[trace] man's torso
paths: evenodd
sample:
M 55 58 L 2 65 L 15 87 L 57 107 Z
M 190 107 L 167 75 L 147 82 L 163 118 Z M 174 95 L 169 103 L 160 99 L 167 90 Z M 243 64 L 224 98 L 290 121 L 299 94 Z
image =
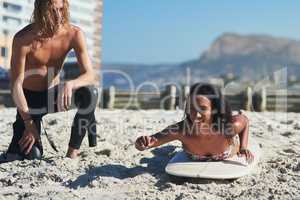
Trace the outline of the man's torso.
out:
M 25 69 L 25 75 L 23 84 L 23 88 L 31 90 L 38 91 L 44 90 L 52 86 L 57 84 L 59 81 L 59 72 L 61 71 L 63 63 L 68 53 L 72 48 L 72 39 L 75 31 L 73 26 L 62 28 L 53 37 L 43 40 L 37 41 L 36 30 L 30 25 L 21 30 L 24 43 L 28 49 L 28 52 L 26 56 Z

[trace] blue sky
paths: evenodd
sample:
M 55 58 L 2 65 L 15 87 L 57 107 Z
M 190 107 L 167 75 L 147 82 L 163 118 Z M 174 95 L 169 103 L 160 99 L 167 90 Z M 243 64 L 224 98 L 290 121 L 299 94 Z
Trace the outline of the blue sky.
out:
M 275 36 L 287 37 L 295 39 L 300 39 L 300 0 L 286 0 L 282 1 L 268 0 L 254 0 L 250 1 L 232 0 L 122 0 L 104 0 L 104 6 L 103 29 L 103 63 L 114 62 L 143 63 L 147 64 L 162 63 L 175 63 L 197 58 L 205 51 L 216 38 L 225 32 L 233 32 L 243 34 L 267 34 Z

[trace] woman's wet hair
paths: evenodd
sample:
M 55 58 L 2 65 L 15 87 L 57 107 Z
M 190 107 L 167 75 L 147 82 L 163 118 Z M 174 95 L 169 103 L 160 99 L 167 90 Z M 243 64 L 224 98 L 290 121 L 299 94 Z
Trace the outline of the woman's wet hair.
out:
M 201 110 L 197 104 L 195 98 L 198 95 L 204 96 L 210 100 L 211 104 L 212 120 L 212 124 L 214 131 L 217 131 L 226 135 L 231 135 L 233 134 L 232 123 L 232 110 L 230 105 L 225 96 L 222 92 L 220 87 L 212 84 L 204 83 L 196 83 L 190 87 L 190 92 L 186 102 L 184 117 L 186 119 L 190 122 L 192 122 L 189 113 L 190 113 L 191 105 L 189 104 L 193 103 L 194 108 L 198 111 L 202 111 Z

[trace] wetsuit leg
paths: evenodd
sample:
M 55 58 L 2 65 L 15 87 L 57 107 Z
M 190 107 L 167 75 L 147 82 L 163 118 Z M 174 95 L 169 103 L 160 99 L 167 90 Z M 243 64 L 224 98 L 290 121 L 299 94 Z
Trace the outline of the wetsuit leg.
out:
M 19 141 L 22 137 L 25 130 L 25 126 L 23 120 L 20 115 L 18 111 L 17 112 L 16 119 L 14 123 L 13 124 L 13 136 L 7 152 L 8 153 L 18 154 L 27 159 L 41 159 L 41 158 L 43 154 L 43 149 L 40 137 L 38 141 L 36 141 L 32 148 L 32 150 L 26 155 L 21 151 L 20 146 L 18 143 Z M 41 121 L 41 117 L 34 117 L 33 120 L 37 128 L 39 135 L 40 136 L 41 131 L 41 127 L 40 123 Z
M 27 159 L 41 159 L 41 158 L 43 154 L 43 149 L 40 137 L 41 131 L 41 123 L 42 117 L 46 114 L 45 109 L 46 111 L 47 99 L 47 91 L 43 91 L 39 92 L 27 90 L 28 89 L 23 89 L 24 93 L 30 112 L 31 117 L 36 125 L 39 136 L 38 140 L 34 144 L 30 153 L 26 155 L 22 152 L 18 143 L 19 141 L 22 137 L 25 129 L 25 126 L 23 120 L 17 109 L 16 121 L 13 124 L 13 136 L 7 152 L 8 153 L 18 154 Z
M 75 104 L 78 110 L 75 116 L 72 124 L 71 135 L 70 139 L 69 146 L 75 149 L 79 149 L 86 132 L 88 132 L 88 136 L 89 144 L 90 147 L 93 147 L 97 145 L 96 136 L 97 131 L 96 129 L 95 110 L 98 99 L 98 91 L 96 87 L 94 86 L 86 86 L 78 89 L 74 92 L 74 96 Z

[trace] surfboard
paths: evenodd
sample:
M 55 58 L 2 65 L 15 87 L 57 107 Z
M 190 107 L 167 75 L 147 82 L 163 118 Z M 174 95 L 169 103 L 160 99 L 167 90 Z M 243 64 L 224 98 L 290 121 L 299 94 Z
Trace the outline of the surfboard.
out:
M 225 160 L 219 161 L 194 161 L 183 151 L 176 153 L 174 157 L 170 160 L 165 169 L 166 173 L 174 176 L 185 177 L 197 178 L 216 179 L 236 179 L 241 177 L 252 173 L 256 167 L 259 161 L 260 153 L 260 148 L 257 142 L 252 139 L 249 143 L 248 147 L 254 156 L 254 159 L 252 163 L 248 164 L 244 156 L 240 157 L 236 155 L 232 157 Z

